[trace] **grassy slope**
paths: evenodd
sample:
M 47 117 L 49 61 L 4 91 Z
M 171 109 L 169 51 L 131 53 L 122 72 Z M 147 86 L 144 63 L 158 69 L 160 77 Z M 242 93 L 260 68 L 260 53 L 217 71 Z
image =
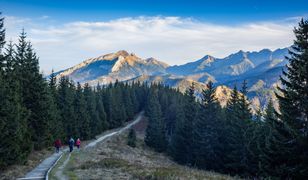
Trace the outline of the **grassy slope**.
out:
M 174 162 L 167 156 L 163 154 L 155 152 L 145 146 L 143 140 L 144 134 L 143 130 L 145 126 L 145 121 L 142 121 L 134 127 L 137 131 L 138 140 L 136 148 L 132 148 L 126 145 L 126 140 L 127 132 L 121 135 L 114 136 L 96 146 L 92 149 L 79 151 L 81 152 L 74 153 L 66 168 L 64 173 L 71 179 L 90 179 L 158 179 L 235 179 L 229 176 L 223 175 L 217 173 L 199 170 L 179 165 Z

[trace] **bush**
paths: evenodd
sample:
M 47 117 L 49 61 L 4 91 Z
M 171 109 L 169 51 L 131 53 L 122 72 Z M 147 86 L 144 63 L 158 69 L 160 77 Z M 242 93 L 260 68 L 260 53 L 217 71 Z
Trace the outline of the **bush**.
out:
M 128 135 L 127 140 L 127 145 L 131 146 L 132 147 L 136 147 L 136 134 L 135 130 L 131 128 Z

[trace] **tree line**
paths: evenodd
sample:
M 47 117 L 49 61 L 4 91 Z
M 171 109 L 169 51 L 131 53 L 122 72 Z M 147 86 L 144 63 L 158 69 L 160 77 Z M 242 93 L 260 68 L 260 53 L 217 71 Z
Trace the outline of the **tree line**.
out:
M 174 90 L 164 88 L 155 84 L 149 91 L 147 99 L 146 111 L 149 121 L 146 131 L 145 143 L 156 151 L 168 153 L 173 159 L 182 164 L 203 169 L 247 177 L 269 177 L 283 179 L 307 179 L 308 175 L 308 79 L 308 21 L 302 19 L 298 27 L 294 28 L 295 38 L 294 44 L 289 51 L 289 64 L 283 72 L 283 76 L 280 78 L 283 85 L 276 94 L 280 106 L 279 113 L 274 109 L 272 100 L 269 101 L 265 110 L 253 115 L 249 106 L 250 104 L 246 96 L 247 92 L 247 84 L 245 80 L 239 91 L 235 85 L 226 107 L 221 107 L 215 96 L 215 88 L 211 82 L 207 83 L 207 88 L 201 92 L 201 101 L 196 101 L 194 85 L 192 84 L 185 94 L 174 93 Z

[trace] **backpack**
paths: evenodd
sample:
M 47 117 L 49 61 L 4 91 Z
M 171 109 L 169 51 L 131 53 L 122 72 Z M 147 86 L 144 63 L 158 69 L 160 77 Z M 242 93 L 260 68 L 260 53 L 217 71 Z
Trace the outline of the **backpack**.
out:
M 75 145 L 74 144 L 74 140 L 72 139 L 70 139 L 69 144 L 71 146 Z

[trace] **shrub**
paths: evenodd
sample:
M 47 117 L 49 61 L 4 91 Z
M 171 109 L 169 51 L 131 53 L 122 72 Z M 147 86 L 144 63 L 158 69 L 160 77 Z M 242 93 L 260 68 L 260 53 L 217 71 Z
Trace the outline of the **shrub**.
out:
M 127 145 L 131 146 L 132 147 L 136 147 L 136 134 L 135 130 L 131 128 L 128 135 L 127 140 Z

